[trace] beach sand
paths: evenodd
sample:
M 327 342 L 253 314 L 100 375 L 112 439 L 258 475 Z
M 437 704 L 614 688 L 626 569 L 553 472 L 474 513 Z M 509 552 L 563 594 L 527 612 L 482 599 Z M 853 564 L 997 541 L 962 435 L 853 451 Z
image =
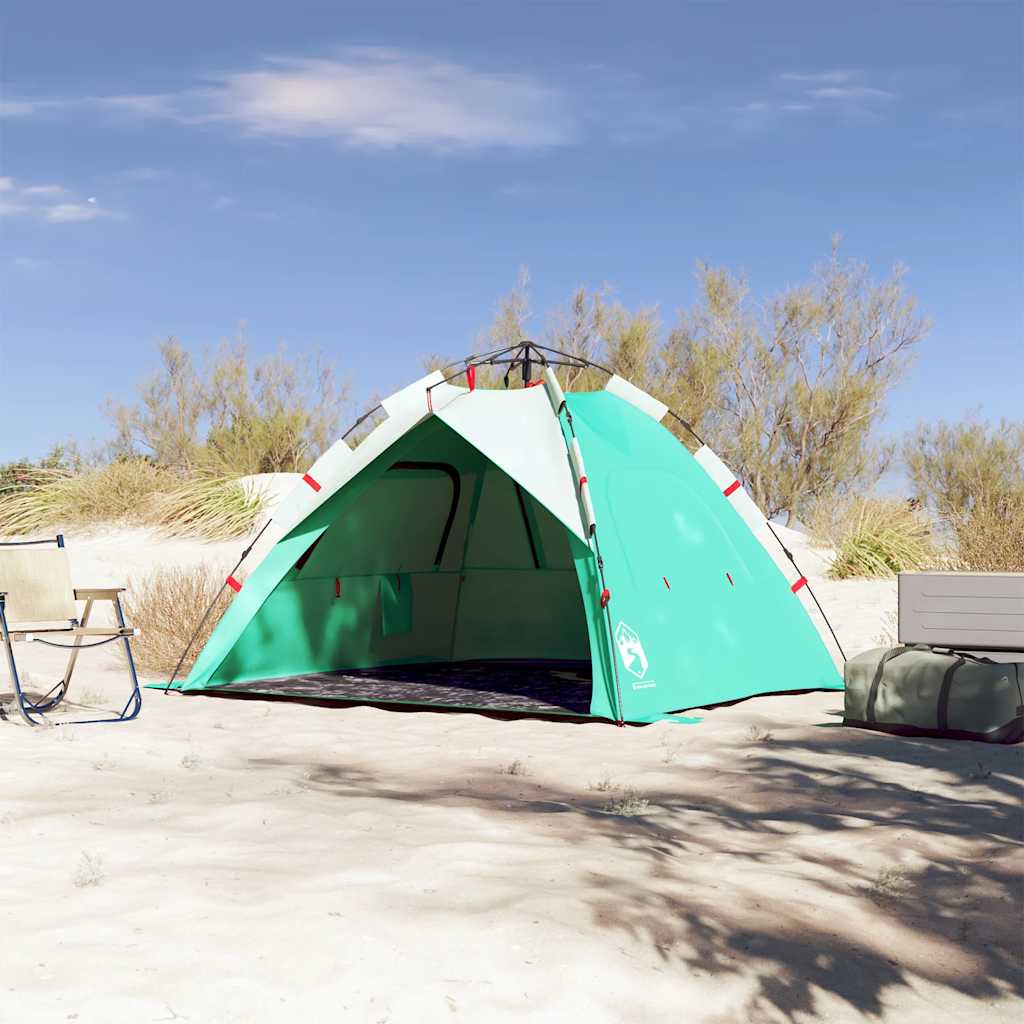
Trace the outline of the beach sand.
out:
M 703 713 L 702 724 L 640 727 L 365 707 L 329 708 L 145 692 L 141 718 L 124 725 L 29 729 L 14 718 L 0 724 L 4 755 L 0 771 L 0 933 L 4 938 L 0 1021 L 146 1022 L 361 1021 L 386 1024 L 444 1021 L 770 1022 L 777 1021 L 1007 1022 L 1021 1017 L 1022 748 L 888 736 L 841 727 L 841 693 L 767 697 Z M 230 568 L 243 545 L 163 540 L 145 530 L 110 530 L 68 540 L 76 586 L 116 584 L 170 564 L 208 563 L 218 574 Z M 788 535 L 850 654 L 875 645 L 893 623 L 895 582 L 822 580 L 826 557 Z M 123 653 L 110 646 L 82 655 L 71 695 L 77 704 L 112 706 L 127 695 Z M 19 644 L 31 686 L 60 677 L 61 652 Z M 625 817 L 608 809 L 626 796 L 640 814 Z

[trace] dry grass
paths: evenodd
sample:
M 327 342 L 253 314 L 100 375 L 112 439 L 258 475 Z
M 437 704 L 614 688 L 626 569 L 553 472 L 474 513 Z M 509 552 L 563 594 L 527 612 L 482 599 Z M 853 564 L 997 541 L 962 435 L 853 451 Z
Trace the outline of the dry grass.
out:
M 31 468 L 18 476 L 17 482 L 0 491 L 0 535 L 23 536 L 57 526 L 83 526 L 106 522 L 139 521 L 151 513 L 156 495 L 174 485 L 175 478 L 168 472 L 143 459 L 117 460 L 99 468 L 76 473 L 61 469 Z
M 77 888 L 85 888 L 99 886 L 105 878 L 105 872 L 102 859 L 99 855 L 93 855 L 83 850 L 80 861 L 71 878 L 73 885 Z
M 819 541 L 834 548 L 838 552 L 827 574 L 832 578 L 841 579 L 861 577 L 887 577 L 902 571 L 919 570 L 933 566 L 942 558 L 933 536 L 931 523 L 926 515 L 900 500 L 868 497 L 855 500 L 834 514 L 830 522 L 816 521 L 814 528 Z
M 130 623 L 142 632 L 133 642 L 133 652 L 140 666 L 150 672 L 168 673 L 173 670 L 197 627 L 204 612 L 219 593 L 217 603 L 191 649 L 182 671 L 188 671 L 229 604 L 230 594 L 223 593 L 223 575 L 207 565 L 201 564 L 195 566 L 160 570 L 139 581 L 132 581 L 128 587 L 127 612 Z
M 639 794 L 637 790 L 627 787 L 620 791 L 618 795 L 607 802 L 603 808 L 606 813 L 627 817 L 643 816 L 650 811 L 650 801 Z
M 959 569 L 972 571 L 1024 572 L 1024 493 L 1015 493 L 993 502 L 977 506 L 969 513 L 953 519 L 952 524 L 957 539 Z
M 165 533 L 171 536 L 198 536 L 208 540 L 229 539 L 251 533 L 267 505 L 265 495 L 259 492 L 251 492 L 237 479 L 222 477 L 188 479 L 169 493 L 161 495 L 155 501 L 153 521 Z

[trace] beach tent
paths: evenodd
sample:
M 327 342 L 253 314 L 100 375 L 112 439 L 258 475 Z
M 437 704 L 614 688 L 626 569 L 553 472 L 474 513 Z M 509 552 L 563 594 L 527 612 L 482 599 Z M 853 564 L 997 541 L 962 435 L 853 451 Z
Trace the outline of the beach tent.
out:
M 663 425 L 667 407 L 613 374 L 603 391 L 563 394 L 551 366 L 541 363 L 536 385 L 504 390 L 475 387 L 476 366 L 471 362 L 453 379 L 434 372 L 379 403 L 383 419 L 354 447 L 342 439 L 323 455 L 276 511 L 263 556 L 243 582 L 231 576 L 232 602 L 185 680 L 171 685 L 185 692 L 287 696 L 320 700 L 377 701 L 595 716 L 618 722 L 646 722 L 670 713 L 766 693 L 843 687 L 802 577 L 739 482 L 706 445 L 693 454 Z M 526 377 L 545 355 L 529 346 Z

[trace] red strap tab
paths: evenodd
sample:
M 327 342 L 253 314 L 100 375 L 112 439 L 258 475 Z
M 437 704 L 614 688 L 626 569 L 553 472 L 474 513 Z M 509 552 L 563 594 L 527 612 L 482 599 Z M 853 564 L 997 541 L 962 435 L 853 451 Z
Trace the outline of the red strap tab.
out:
M 663 576 L 663 581 L 665 584 L 666 588 L 670 590 L 671 589 L 668 579 L 667 581 L 667 577 Z
M 225 581 L 228 586 L 237 593 L 241 591 L 243 584 L 233 577 L 229 575 Z
M 802 576 L 792 584 L 791 589 L 793 593 L 797 592 L 808 583 L 806 577 Z
M 321 489 L 321 484 L 308 473 L 303 475 L 303 481 L 312 488 L 315 492 L 319 492 Z
M 530 388 L 540 385 L 544 383 L 543 379 L 536 379 L 530 380 L 525 384 L 525 387 Z
M 584 475 L 579 478 L 579 485 L 582 486 L 588 484 L 588 477 Z
M 335 597 L 340 599 L 341 595 L 341 583 L 340 578 L 335 577 Z
M 732 577 L 730 573 L 726 571 L 726 576 L 728 581 L 731 586 L 734 586 L 734 582 Z
M 476 365 L 469 365 L 466 369 L 466 377 L 469 390 L 474 391 L 476 384 Z
M 610 590 L 606 587 L 602 592 L 600 598 L 600 605 L 603 609 L 607 606 L 610 600 L 611 596 Z
M 728 497 L 732 495 L 735 491 L 739 489 L 741 485 L 739 480 L 734 480 L 723 492 L 724 496 Z

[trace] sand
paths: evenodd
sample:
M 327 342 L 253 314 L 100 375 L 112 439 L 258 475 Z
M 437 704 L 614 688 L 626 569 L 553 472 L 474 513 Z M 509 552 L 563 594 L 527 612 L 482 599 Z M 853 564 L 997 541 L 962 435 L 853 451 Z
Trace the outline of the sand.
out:
M 1021 748 L 883 736 L 840 726 L 841 694 L 762 698 L 705 713 L 702 725 L 630 727 L 358 707 L 333 709 L 146 692 L 141 718 L 127 725 L 29 729 L 16 720 L 0 723 L 5 756 L 0 771 L 0 933 L 5 939 L 0 1021 L 144 1022 L 363 1021 L 379 1024 L 444 1021 L 735 1022 L 801 1021 L 998 1022 L 1020 1019 L 1024 992 L 1021 975 Z M 145 531 L 119 530 L 68 538 L 76 584 L 120 583 L 172 562 L 230 568 L 241 545 L 167 541 Z M 888 581 L 831 582 L 820 579 L 826 558 L 789 537 L 849 651 L 863 650 L 892 628 L 896 586 Z M 82 657 L 72 694 L 81 703 L 111 705 L 125 690 L 123 655 L 107 647 Z M 59 653 L 24 644 L 18 650 L 36 684 L 60 674 Z M 635 817 L 608 811 L 627 796 Z

